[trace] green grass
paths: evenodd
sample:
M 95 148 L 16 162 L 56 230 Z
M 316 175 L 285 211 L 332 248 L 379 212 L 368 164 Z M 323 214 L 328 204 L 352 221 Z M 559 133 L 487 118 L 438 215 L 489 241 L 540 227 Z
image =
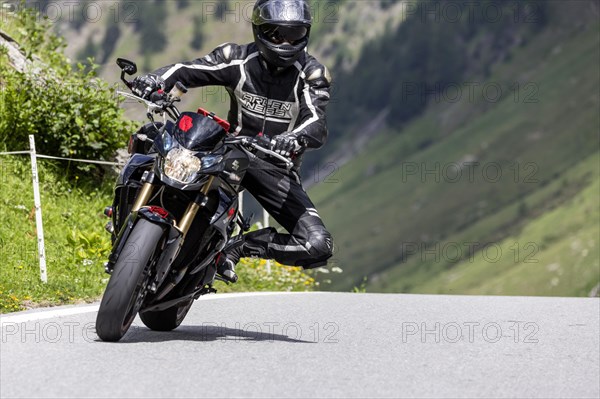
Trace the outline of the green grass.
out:
M 30 166 L 28 158 L 18 159 L 2 157 L 0 161 L 1 180 L 0 199 L 0 218 L 4 221 L 0 227 L 0 239 L 2 259 L 0 266 L 0 312 L 20 310 L 33 305 L 50 305 L 96 299 L 100 295 L 107 280 L 102 265 L 110 248 L 109 235 L 103 230 L 104 218 L 101 214 L 103 207 L 111 203 L 110 181 L 95 188 L 88 184 L 77 185 L 82 176 L 76 175 L 60 176 L 58 170 L 46 161 L 39 161 L 43 218 L 46 252 L 48 284 L 41 284 L 37 254 L 37 240 Z
M 345 272 L 331 283 L 333 289 L 348 289 L 359 284 L 365 276 L 369 276 L 368 290 L 406 292 L 447 292 L 439 275 L 455 264 L 422 261 L 417 257 L 403 259 L 407 244 L 442 245 L 448 242 L 463 244 L 470 241 L 504 243 L 512 236 L 526 244 L 528 236 L 518 235 L 544 214 L 567 204 L 598 180 L 598 171 L 578 166 L 598 152 L 599 108 L 598 50 L 600 46 L 597 22 L 585 29 L 549 29 L 512 54 L 511 61 L 496 66 L 491 77 L 479 83 L 497 82 L 503 85 L 505 96 L 497 103 L 483 101 L 479 94 L 473 102 L 465 94 L 460 102 L 453 104 L 446 102 L 431 106 L 427 112 L 400 132 L 390 131 L 381 134 L 367 146 L 361 155 L 340 169 L 334 177 L 337 183 L 322 184 L 312 189 L 311 194 L 336 241 L 335 261 Z M 541 284 L 503 285 L 497 280 L 493 289 L 483 283 L 488 276 L 473 277 L 480 285 L 456 286 L 454 293 L 498 293 L 548 295 L 586 295 L 599 279 L 592 274 L 583 274 L 583 282 L 577 284 L 568 278 L 552 287 Z M 452 182 L 456 169 L 452 168 L 443 173 L 444 166 L 455 164 L 465 160 L 474 160 L 480 163 L 471 180 L 467 169 L 458 181 Z M 540 250 L 539 254 L 547 263 L 566 243 L 557 239 L 555 249 Z M 537 275 L 534 268 L 525 268 L 513 278 L 535 279 L 526 273 Z M 523 88 L 517 102 L 509 86 L 516 80 Z M 586 218 L 581 230 L 593 234 L 594 219 Z M 593 251 L 588 249 L 590 254 L 582 267 L 593 268 Z M 527 104 L 522 101 L 535 90 L 537 102 Z M 421 176 L 419 172 L 434 169 L 438 163 L 441 171 Z M 553 226 L 559 237 L 567 238 L 569 232 Z M 492 173 L 499 166 L 503 176 L 496 182 Z M 563 265 L 564 274 L 579 271 Z M 483 174 L 485 165 L 491 168 L 487 177 Z M 538 273 L 540 281 L 547 277 L 545 273 Z M 573 207 L 572 212 L 581 213 L 581 209 Z M 417 173 L 412 175 L 409 168 L 416 168 Z
M 312 291 L 321 284 L 310 274 L 297 267 L 287 266 L 272 262 L 270 272 L 268 270 L 267 265 L 265 260 L 251 259 L 243 259 L 236 269 L 239 279 L 235 284 L 228 284 L 218 281 L 215 284 L 215 288 L 220 292 L 239 292 L 262 291 L 283 291 L 287 292 L 308 291 Z

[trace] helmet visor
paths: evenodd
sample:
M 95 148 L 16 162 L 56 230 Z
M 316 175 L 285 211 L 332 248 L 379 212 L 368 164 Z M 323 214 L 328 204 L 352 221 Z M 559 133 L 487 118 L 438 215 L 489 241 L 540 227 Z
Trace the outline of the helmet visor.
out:
M 305 26 L 284 26 L 278 25 L 266 24 L 260 26 L 260 31 L 263 37 L 263 38 L 276 45 L 282 44 L 286 42 L 290 44 L 296 44 L 304 39 L 308 32 L 308 28 Z
M 269 0 L 255 7 L 252 18 L 252 23 L 256 25 L 282 23 L 289 25 L 306 25 L 311 26 L 312 20 L 310 9 L 306 0 Z

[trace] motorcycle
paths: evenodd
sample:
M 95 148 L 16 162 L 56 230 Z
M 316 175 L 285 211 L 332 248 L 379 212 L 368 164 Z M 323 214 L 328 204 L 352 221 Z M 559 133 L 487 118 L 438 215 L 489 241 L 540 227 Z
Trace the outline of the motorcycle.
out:
M 238 136 L 228 122 L 201 108 L 196 112 L 180 112 L 175 104 L 188 91 L 179 81 L 169 93 L 158 93 L 147 100 L 130 93 L 123 92 L 119 94 L 145 104 L 150 123 L 131 136 L 128 148 L 132 155 L 117 179 L 114 203 L 104 211 L 111 219 L 107 229 L 112 233 L 113 247 L 105 267 L 110 276 L 96 318 L 96 331 L 101 340 L 115 342 L 123 337 L 138 314 L 145 325 L 152 330 L 169 331 L 178 327 L 186 316 L 194 301 L 203 295 L 217 292 L 213 287 L 215 280 L 225 280 L 216 273 L 216 261 L 225 247 L 250 229 L 250 220 L 244 218 L 239 208 L 238 196 L 242 188 L 240 184 L 251 161 L 260 152 L 291 169 L 293 162 L 270 150 L 270 140 L 263 136 L 252 137 Z M 135 62 L 119 58 L 117 63 L 121 70 L 121 79 L 130 90 L 133 84 L 124 77 L 138 72 Z M 163 123 L 154 121 L 155 115 L 162 115 Z M 239 236 L 234 236 L 235 226 L 239 226 Z

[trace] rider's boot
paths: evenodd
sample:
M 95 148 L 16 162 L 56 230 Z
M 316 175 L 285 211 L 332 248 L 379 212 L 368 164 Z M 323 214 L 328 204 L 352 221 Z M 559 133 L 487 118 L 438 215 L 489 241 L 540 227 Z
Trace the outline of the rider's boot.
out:
M 238 278 L 237 274 L 235 272 L 235 267 L 243 255 L 243 248 L 244 242 L 243 237 L 231 239 L 218 256 L 216 261 L 217 273 L 226 280 L 232 283 L 237 282 Z
M 242 236 L 238 236 L 230 240 L 226 245 L 217 259 L 217 273 L 229 282 L 236 282 L 238 278 L 235 272 L 235 268 L 241 257 L 248 257 L 267 258 L 269 244 L 277 232 L 274 228 L 265 228 L 265 229 L 254 231 Z

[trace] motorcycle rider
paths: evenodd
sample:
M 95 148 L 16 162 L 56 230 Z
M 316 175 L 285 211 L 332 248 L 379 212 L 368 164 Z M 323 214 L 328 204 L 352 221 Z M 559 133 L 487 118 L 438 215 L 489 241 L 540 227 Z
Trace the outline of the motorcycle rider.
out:
M 327 69 L 306 51 L 312 23 L 312 19 L 307 0 L 258 0 L 253 8 L 252 23 L 254 42 L 243 45 L 228 43 L 219 46 L 205 57 L 160 68 L 151 74 L 134 79 L 133 92 L 145 98 L 159 90 L 168 91 L 179 81 L 189 88 L 212 85 L 225 86 L 231 101 L 228 119 L 239 135 L 255 137 L 258 133 L 272 138 L 271 150 L 294 161 L 295 167 L 289 171 L 277 164 L 277 160 L 268 156 L 260 157 L 252 162 L 242 182 L 242 186 L 255 197 L 262 206 L 289 234 L 283 234 L 270 227 L 245 234 L 241 239 L 230 241 L 217 259 L 217 272 L 229 282 L 238 281 L 234 269 L 241 257 L 257 257 L 276 260 L 281 263 L 309 268 L 323 266 L 332 255 L 333 243 L 331 236 L 304 189 L 297 171 L 305 150 L 319 148 L 326 142 L 327 132 L 325 112 L 328 103 L 331 78 Z

